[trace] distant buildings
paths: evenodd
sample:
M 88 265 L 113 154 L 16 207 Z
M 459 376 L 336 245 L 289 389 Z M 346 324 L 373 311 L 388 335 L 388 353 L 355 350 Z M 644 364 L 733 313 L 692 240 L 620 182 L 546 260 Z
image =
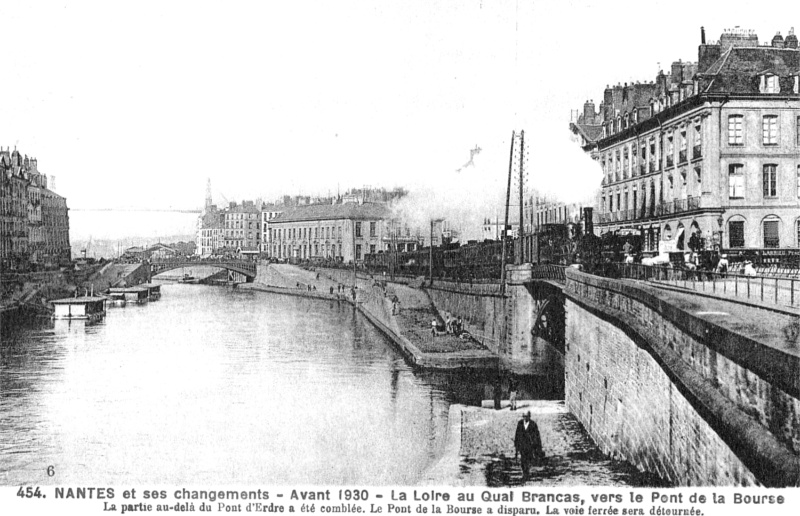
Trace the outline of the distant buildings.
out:
M 800 51 L 793 31 L 784 39 L 778 34 L 767 44 L 761 44 L 753 32 L 736 29 L 724 32 L 717 42 L 706 42 L 703 30 L 696 63 L 674 62 L 668 74 L 660 72 L 654 82 L 607 86 L 598 113 L 590 101 L 569 127 L 582 147 L 600 162 L 604 175 L 597 204 L 598 232 L 635 231 L 643 234 L 645 251 L 686 250 L 691 234 L 699 236 L 707 248 L 772 250 L 800 246 Z
M 70 263 L 71 257 L 69 238 L 69 220 L 66 199 L 49 189 L 47 176 L 39 172 L 37 160 L 20 154 L 17 150 L 12 151 L 8 148 L 0 152 L 0 265 L 3 272 L 54 269 Z
M 387 234 L 384 222 L 391 215 L 387 205 L 380 203 L 368 203 L 349 202 L 338 204 L 324 204 L 295 207 L 282 213 L 269 222 L 271 248 L 270 255 L 278 259 L 327 259 L 342 262 L 361 261 L 367 253 L 373 254 L 387 249 Z

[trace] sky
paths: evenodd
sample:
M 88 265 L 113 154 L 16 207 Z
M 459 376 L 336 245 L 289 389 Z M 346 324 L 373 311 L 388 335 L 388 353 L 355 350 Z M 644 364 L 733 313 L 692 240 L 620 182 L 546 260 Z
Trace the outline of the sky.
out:
M 160 223 L 157 217 L 111 216 L 79 211 L 93 208 L 200 209 L 209 178 L 215 203 L 260 198 L 271 201 L 285 194 L 325 195 L 354 186 L 404 187 L 418 193 L 426 206 L 447 204 L 493 215 L 503 203 L 512 131 L 525 130 L 527 185 L 571 199 L 584 196 L 598 184 L 601 172 L 569 139 L 570 113 L 591 98 L 599 105 L 606 84 L 652 80 L 674 60 L 696 61 L 702 25 L 709 40 L 717 40 L 724 29 L 739 26 L 755 30 L 763 42 L 779 31 L 785 36 L 794 22 L 785 15 L 800 12 L 795 2 L 774 2 L 758 12 L 745 2 L 707 3 L 679 0 L 649 2 L 480 0 L 250 1 L 29 2 L 4 0 L 0 5 L 2 76 L 0 83 L 0 144 L 38 158 L 40 171 L 56 178 L 55 190 L 69 200 L 74 236 L 128 234 L 133 230 L 170 234 L 193 227 L 192 215 Z M 481 150 L 470 167 L 462 168 L 477 145 Z

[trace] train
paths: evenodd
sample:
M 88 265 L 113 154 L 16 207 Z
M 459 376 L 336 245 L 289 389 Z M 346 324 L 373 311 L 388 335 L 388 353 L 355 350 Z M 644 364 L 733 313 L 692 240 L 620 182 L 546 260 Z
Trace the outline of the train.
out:
M 622 261 L 625 254 L 639 255 L 641 251 L 642 241 L 641 235 L 608 233 L 600 237 L 593 233 L 592 208 L 583 208 L 579 222 L 541 224 L 535 233 L 520 238 L 506 240 L 505 264 L 527 263 L 567 265 L 580 264 L 585 270 L 592 270 L 610 261 Z M 482 242 L 472 241 L 465 244 L 449 243 L 436 247 L 403 252 L 382 252 L 366 255 L 362 265 L 371 272 L 410 276 L 427 276 L 431 274 L 436 278 L 458 280 L 498 280 L 501 276 L 503 257 L 503 241 L 486 240 Z

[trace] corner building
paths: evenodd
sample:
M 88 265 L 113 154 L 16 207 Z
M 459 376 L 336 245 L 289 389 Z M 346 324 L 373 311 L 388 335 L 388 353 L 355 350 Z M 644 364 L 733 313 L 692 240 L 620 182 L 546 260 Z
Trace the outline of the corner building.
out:
M 326 204 L 303 206 L 287 209 L 269 221 L 268 236 L 271 247 L 271 257 L 279 259 L 328 259 L 344 262 L 361 261 L 367 253 L 372 254 L 384 250 L 383 246 L 388 237 L 385 233 L 386 227 L 382 222 L 389 217 L 390 212 L 387 206 L 381 203 L 364 203 L 348 202 L 341 204 Z
M 702 31 L 697 63 L 674 62 L 668 75 L 660 72 L 655 82 L 607 87 L 597 118 L 603 130 L 595 141 L 584 140 L 584 149 L 600 162 L 604 176 L 598 200 L 598 229 L 600 233 L 611 231 L 642 231 L 645 252 L 684 251 L 692 233 L 704 238 L 706 248 L 720 248 L 729 250 L 760 249 L 767 255 L 780 255 L 780 249 L 800 247 L 800 52 L 797 38 L 791 31 L 785 40 L 777 34 L 768 45 L 760 44 L 754 32 L 737 30 L 723 32 L 718 42 L 707 43 Z

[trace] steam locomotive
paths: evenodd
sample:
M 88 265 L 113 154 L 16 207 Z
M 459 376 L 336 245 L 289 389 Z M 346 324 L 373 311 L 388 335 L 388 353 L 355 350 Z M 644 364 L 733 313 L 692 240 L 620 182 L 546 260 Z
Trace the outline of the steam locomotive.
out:
M 505 264 L 528 263 L 570 265 L 578 262 L 588 271 L 607 261 L 622 261 L 625 254 L 638 254 L 641 249 L 641 237 L 637 235 L 604 234 L 601 238 L 593 233 L 592 208 L 584 208 L 581 212 L 582 218 L 577 222 L 545 224 L 539 226 L 536 233 L 512 240 L 506 240 Z M 466 244 L 447 243 L 437 247 L 404 252 L 383 252 L 365 255 L 364 267 L 373 272 L 412 276 L 426 276 L 432 273 L 435 278 L 460 280 L 483 279 L 500 279 L 503 260 L 503 241 L 487 240 L 483 242 L 470 241 Z

